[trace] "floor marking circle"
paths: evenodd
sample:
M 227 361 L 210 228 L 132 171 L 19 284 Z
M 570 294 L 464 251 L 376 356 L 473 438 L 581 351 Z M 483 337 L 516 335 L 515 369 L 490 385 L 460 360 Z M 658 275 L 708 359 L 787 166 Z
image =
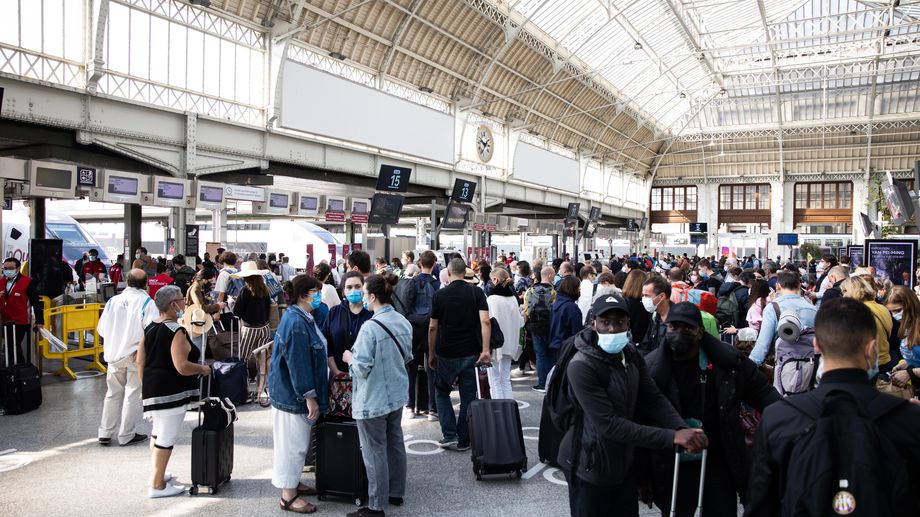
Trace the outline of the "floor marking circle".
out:
M 516 401 L 519 407 L 519 409 L 525 409 L 530 407 L 530 403 L 520 400 L 518 400 Z
M 31 458 L 25 455 L 13 454 L 7 454 L 0 458 L 0 473 L 7 472 L 21 468 L 31 463 Z
M 527 427 L 522 427 L 522 431 L 535 430 L 539 433 L 539 427 L 535 427 L 529 426 Z M 530 436 L 524 435 L 523 438 L 527 440 L 532 440 L 536 441 L 539 440 L 539 436 Z
M 444 451 L 436 441 L 423 439 L 417 439 L 415 440 L 411 440 L 404 442 L 407 453 L 415 455 L 421 455 L 425 456 L 438 454 Z M 436 446 L 433 450 L 420 451 L 414 450 L 410 447 L 416 444 L 428 444 Z
M 564 486 L 568 486 L 567 482 L 563 479 L 561 480 L 556 477 L 554 473 L 561 472 L 556 468 L 549 468 L 543 472 L 543 476 L 546 480 L 558 485 Z

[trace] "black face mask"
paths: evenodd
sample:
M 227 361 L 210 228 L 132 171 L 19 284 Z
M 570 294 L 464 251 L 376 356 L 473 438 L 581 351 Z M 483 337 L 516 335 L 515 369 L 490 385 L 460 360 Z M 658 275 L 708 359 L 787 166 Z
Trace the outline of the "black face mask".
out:
M 680 356 L 686 355 L 697 343 L 697 337 L 693 334 L 677 331 L 667 332 L 664 339 L 675 355 Z

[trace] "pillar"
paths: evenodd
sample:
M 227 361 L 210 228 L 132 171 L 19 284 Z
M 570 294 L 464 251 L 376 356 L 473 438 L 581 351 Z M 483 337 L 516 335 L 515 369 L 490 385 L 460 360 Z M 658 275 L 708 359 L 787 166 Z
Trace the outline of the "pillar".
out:
M 44 198 L 32 198 L 29 203 L 31 220 L 32 223 L 30 239 L 45 239 L 46 237 L 45 231 L 46 221 L 46 207 Z
M 217 210 L 212 210 L 212 238 L 211 242 L 217 242 L 224 246 L 227 244 L 227 224 L 228 222 L 227 211 Z M 216 259 L 216 257 L 212 257 L 212 259 Z
M 125 256 L 128 260 L 129 265 L 133 261 L 134 251 L 142 245 L 141 225 L 142 219 L 142 209 L 141 205 L 135 204 L 126 204 L 124 207 L 124 213 L 125 221 L 124 225 L 125 237 Z
M 869 215 L 870 219 L 874 221 L 876 219 L 875 215 L 878 209 L 877 204 L 873 202 L 873 206 L 867 206 L 869 201 L 868 196 L 868 180 L 864 178 L 852 180 L 852 197 L 851 201 L 852 211 L 852 227 L 853 245 L 864 245 L 864 240 L 869 237 L 863 233 L 860 219 L 863 212 Z

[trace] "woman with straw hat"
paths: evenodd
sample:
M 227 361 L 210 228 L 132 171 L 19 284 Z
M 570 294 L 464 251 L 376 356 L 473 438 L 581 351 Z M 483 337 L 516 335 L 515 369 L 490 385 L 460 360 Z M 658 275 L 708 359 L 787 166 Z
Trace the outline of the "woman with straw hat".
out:
M 232 312 L 241 320 L 240 351 L 240 358 L 246 362 L 251 351 L 263 345 L 271 340 L 269 321 L 269 313 L 271 302 L 270 294 L 263 277 L 269 271 L 260 269 L 255 261 L 249 261 L 242 264 L 239 272 L 231 275 L 232 278 L 243 279 L 246 284 L 238 296 Z

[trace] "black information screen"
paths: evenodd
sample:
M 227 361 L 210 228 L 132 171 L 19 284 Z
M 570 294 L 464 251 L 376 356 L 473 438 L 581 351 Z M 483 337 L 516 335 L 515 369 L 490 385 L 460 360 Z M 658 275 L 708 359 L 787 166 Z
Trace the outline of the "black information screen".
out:
M 122 195 L 135 196 L 138 192 L 138 180 L 135 178 L 115 176 L 108 176 L 108 193 Z
M 702 223 L 696 222 L 698 223 L 689 223 L 689 233 L 708 233 L 708 223 Z
M 444 228 L 457 229 L 461 229 L 465 227 L 470 207 L 463 205 L 449 202 L 446 214 L 442 225 Z
M 474 197 L 477 184 L 471 181 L 462 179 L 456 179 L 451 197 L 453 200 L 463 202 L 469 203 L 473 202 Z
M 777 236 L 777 244 L 781 246 L 785 246 L 786 245 L 791 246 L 798 245 L 798 235 L 793 233 L 779 233 Z
M 388 165 L 381 165 L 376 186 L 376 190 L 381 191 L 405 193 L 408 189 L 411 172 L 411 168 L 405 167 L 400 167 Z
M 183 183 L 161 181 L 157 183 L 158 197 L 162 199 L 183 200 L 185 196 Z
M 398 223 L 404 200 L 402 196 L 389 195 L 377 193 L 374 196 L 371 203 L 371 210 L 368 219 L 368 223 L 373 224 L 394 224 Z
M 70 170 L 62 169 L 57 169 L 42 167 L 36 167 L 35 182 L 38 187 L 66 190 L 72 188 L 72 174 Z
M 601 214 L 601 208 L 599 207 L 592 207 L 589 215 L 589 219 L 595 221 L 596 221 L 600 218 Z
M 638 231 L 639 227 L 635 219 L 627 219 L 627 223 L 626 228 L 627 231 Z
M 569 203 L 567 210 L 566 219 L 578 219 L 578 214 L 580 203 Z

